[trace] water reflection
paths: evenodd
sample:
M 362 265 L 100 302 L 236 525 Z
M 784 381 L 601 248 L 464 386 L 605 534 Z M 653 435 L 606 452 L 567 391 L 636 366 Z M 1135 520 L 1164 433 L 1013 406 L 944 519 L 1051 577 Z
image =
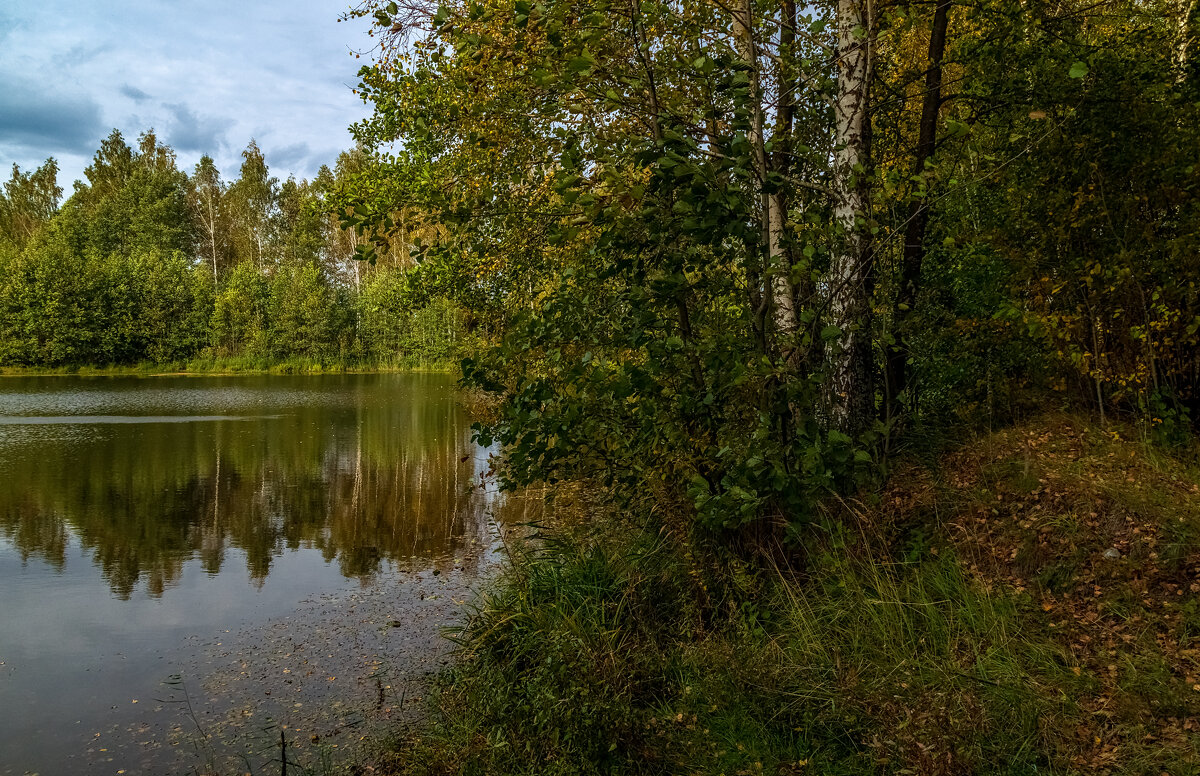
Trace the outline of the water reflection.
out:
M 231 547 L 239 550 L 252 580 L 265 580 L 276 558 L 287 549 L 314 549 L 349 578 L 370 578 L 387 562 L 472 563 L 467 543 L 481 534 L 488 495 L 472 485 L 484 463 L 470 439 L 469 422 L 455 399 L 453 379 L 440 375 L 355 375 L 340 377 L 159 378 L 155 379 L 7 378 L 0 383 L 0 533 L 27 562 L 34 558 L 59 569 L 78 560 L 70 550 L 73 540 L 86 549 L 116 596 L 127 598 L 141 585 L 151 596 L 160 596 L 181 578 L 184 563 L 196 558 L 210 575 L 221 571 Z

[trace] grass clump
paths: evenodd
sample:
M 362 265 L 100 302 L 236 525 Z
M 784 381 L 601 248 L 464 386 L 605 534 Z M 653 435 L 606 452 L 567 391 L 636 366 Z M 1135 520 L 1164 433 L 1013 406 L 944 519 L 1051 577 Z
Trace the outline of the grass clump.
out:
M 665 545 L 648 541 L 619 548 L 581 541 L 565 535 L 545 536 L 540 546 L 520 549 L 508 571 L 479 599 L 473 616 L 456 638 L 462 649 L 460 663 L 443 677 L 438 709 L 439 724 L 430 734 L 407 742 L 408 756 L 392 762 L 395 769 L 426 773 L 609 773 L 644 737 L 639 722 L 657 698 L 675 693 L 672 680 L 664 670 L 657 637 L 661 632 L 687 632 L 693 623 L 686 595 L 666 568 Z
M 954 559 L 933 557 L 914 563 L 876 563 L 857 548 L 830 546 L 801 578 L 774 570 L 725 569 L 696 575 L 685 554 L 649 531 L 616 545 L 557 533 L 521 557 L 478 603 L 475 615 L 457 637 L 462 648 L 459 663 L 442 677 L 433 724 L 408 735 L 385 764 L 390 772 L 422 774 L 859 773 L 908 767 L 923 773 L 1035 773 L 1045 763 L 1042 730 L 1066 705 L 1059 693 L 1039 694 L 1052 681 L 1079 682 L 1052 645 L 1019 640 L 1016 605 L 968 580 Z
M 854 722 L 855 745 L 869 753 L 872 765 L 883 772 L 1020 774 L 1041 772 L 1049 764 L 1044 730 L 1072 711 L 1068 696 L 1057 691 L 1080 683 L 1067 667 L 1070 659 L 1059 647 L 1023 633 L 1019 601 L 1008 595 L 989 591 L 969 577 L 955 558 L 945 554 L 907 562 L 837 551 L 823 553 L 813 560 L 820 571 L 802 584 L 782 584 L 784 617 L 777 641 L 791 670 L 810 678 L 797 704 L 821 703 L 824 721 L 838 714 Z

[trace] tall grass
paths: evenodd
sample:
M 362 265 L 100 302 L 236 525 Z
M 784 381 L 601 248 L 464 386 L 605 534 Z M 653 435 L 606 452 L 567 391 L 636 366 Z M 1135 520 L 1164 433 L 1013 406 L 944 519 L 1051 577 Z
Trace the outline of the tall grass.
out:
M 1046 731 L 1072 713 L 1069 689 L 1076 681 L 1067 657 L 1034 634 L 1022 633 L 1017 602 L 972 583 L 953 558 L 931 556 L 914 563 L 896 563 L 840 542 L 815 553 L 803 578 L 726 566 L 719 572 L 710 566 L 701 585 L 685 552 L 651 534 L 589 541 L 554 533 L 539 548 L 520 551 L 508 571 L 482 595 L 467 625 L 456 634 L 461 659 L 443 678 L 432 725 L 406 739 L 388 765 L 393 772 L 430 774 L 749 773 L 841 773 L 888 772 L 1012 774 L 1054 772 Z
M 992 593 L 968 578 L 953 556 L 931 556 L 916 562 L 897 562 L 866 552 L 826 551 L 812 558 L 814 573 L 806 582 L 778 584 L 780 623 L 775 641 L 788 672 L 799 678 L 785 690 L 792 706 L 824 720 L 840 717 L 859 744 L 871 751 L 875 764 L 924 773 L 1042 773 L 1051 763 L 1049 742 L 1042 733 L 1073 712 L 1066 689 L 1081 681 L 1069 669 L 1069 656 L 1023 624 L 1019 604 L 1011 595 Z
M 941 460 L 941 473 L 911 469 L 874 509 L 859 510 L 839 502 L 837 515 L 784 551 L 756 552 L 722 537 L 690 535 L 683 519 L 636 525 L 637 500 L 620 515 L 586 515 L 587 533 L 563 523 L 540 544 L 516 553 L 508 570 L 486 590 L 458 639 L 462 658 L 444 678 L 429 724 L 409 732 L 387 765 L 394 774 L 933 774 L 1140 774 L 1200 774 L 1196 633 L 1200 633 L 1200 607 L 1195 601 L 1198 478 L 1193 457 L 1165 456 L 1125 431 L 1055 417 L 991 435 Z M 1104 554 L 1111 545 L 1126 548 L 1115 562 Z M 767 559 L 784 557 L 791 565 L 781 570 Z

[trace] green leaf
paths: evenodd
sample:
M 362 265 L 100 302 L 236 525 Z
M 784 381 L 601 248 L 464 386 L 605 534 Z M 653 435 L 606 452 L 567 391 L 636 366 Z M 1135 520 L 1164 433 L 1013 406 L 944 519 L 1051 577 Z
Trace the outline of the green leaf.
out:
M 1080 79 L 1085 77 L 1090 72 L 1087 64 L 1081 61 L 1076 61 L 1071 67 L 1068 74 L 1072 79 Z
M 584 73 L 590 71 L 595 64 L 595 60 L 586 54 L 584 55 L 575 57 L 568 61 L 567 68 L 568 72 L 575 73 Z

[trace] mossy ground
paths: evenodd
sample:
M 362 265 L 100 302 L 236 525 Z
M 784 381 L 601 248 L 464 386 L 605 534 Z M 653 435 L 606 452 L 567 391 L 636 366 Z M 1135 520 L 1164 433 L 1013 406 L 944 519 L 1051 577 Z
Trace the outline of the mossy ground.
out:
M 1189 774 L 1200 770 L 1200 477 L 1189 446 L 1165 452 L 1130 426 L 1096 427 L 1075 416 L 1050 416 L 977 439 L 925 464 L 903 463 L 881 495 L 832 507 L 829 523 L 802 543 L 770 554 L 720 553 L 687 541 L 659 515 L 636 520 L 597 501 L 576 503 L 577 519 L 548 530 L 541 543 L 518 552 L 506 574 L 483 593 L 460 638 L 460 660 L 441 680 L 432 714 L 421 726 L 404 732 L 374 767 L 381 772 L 423 774 L 860 774 Z

